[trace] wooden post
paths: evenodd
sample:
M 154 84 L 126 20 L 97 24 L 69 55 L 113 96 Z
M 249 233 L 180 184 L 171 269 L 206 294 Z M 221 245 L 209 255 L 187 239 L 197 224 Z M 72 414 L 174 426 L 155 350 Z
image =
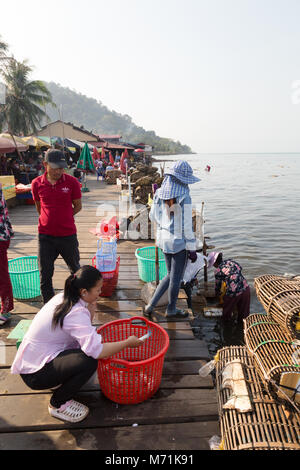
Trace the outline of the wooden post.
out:
M 156 282 L 156 286 L 158 286 L 159 282 L 159 255 L 158 248 L 159 247 L 155 246 L 155 268 Z

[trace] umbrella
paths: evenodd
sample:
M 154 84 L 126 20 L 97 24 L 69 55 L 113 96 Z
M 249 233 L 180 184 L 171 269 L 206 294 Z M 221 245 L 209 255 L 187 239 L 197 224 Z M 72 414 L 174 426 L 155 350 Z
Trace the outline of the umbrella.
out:
M 12 137 L 10 134 L 6 133 L 2 133 L 1 135 L 0 133 L 0 138 L 4 138 L 10 141 L 10 143 L 13 147 L 12 153 L 13 152 L 16 150 L 20 151 L 21 152 L 28 150 L 28 145 L 26 145 L 22 139 L 22 138 L 15 136 Z
M 99 153 L 96 147 L 95 146 L 93 152 L 92 156 L 94 163 L 99 157 Z
M 114 166 L 115 162 L 111 152 L 109 152 L 109 159 L 112 166 Z
M 93 162 L 89 148 L 87 143 L 86 143 L 82 151 L 77 164 L 77 168 L 86 172 L 90 170 L 91 171 L 95 171 L 94 163 Z M 85 173 L 84 188 L 82 188 L 82 192 L 89 192 L 89 190 L 86 185 L 86 175 Z
M 26 145 L 32 146 L 38 148 L 46 147 L 48 148 L 52 147 L 50 146 L 52 145 L 43 140 L 35 136 L 30 136 L 26 137 L 22 137 L 22 141 L 25 142 Z
M 0 137 L 0 154 L 9 153 L 11 153 L 15 151 L 15 147 L 11 142 L 10 140 L 3 137 Z
M 128 159 L 129 157 L 129 155 L 127 150 L 126 148 L 122 155 L 120 163 L 120 168 L 123 173 L 126 174 L 126 170 L 125 159 Z
M 82 151 L 78 161 L 77 168 L 85 171 L 94 171 L 95 169 L 94 165 L 89 148 L 87 143 L 86 143 Z

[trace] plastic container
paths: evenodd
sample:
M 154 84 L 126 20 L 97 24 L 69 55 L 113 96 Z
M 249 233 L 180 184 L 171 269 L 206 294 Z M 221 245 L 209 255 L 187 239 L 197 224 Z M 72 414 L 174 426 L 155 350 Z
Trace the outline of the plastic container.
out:
M 114 271 L 116 267 L 117 255 L 117 242 L 115 238 L 100 238 L 97 244 L 96 263 L 96 267 L 101 273 L 106 272 L 110 272 Z
M 103 285 L 101 290 L 100 297 L 111 297 L 113 294 L 117 286 L 119 273 L 120 259 L 120 257 L 118 257 L 115 270 L 110 272 L 102 272 Z M 96 268 L 96 257 L 94 257 L 92 261 L 92 265 Z
M 144 282 L 148 283 L 156 280 L 155 269 L 155 246 L 150 247 L 140 248 L 136 250 L 135 255 L 138 261 L 138 270 L 140 279 Z M 159 280 L 162 280 L 167 274 L 167 269 L 164 255 L 161 249 L 159 249 Z
M 199 375 L 202 377 L 206 377 L 215 369 L 216 363 L 214 360 L 209 362 L 202 367 L 201 367 L 199 371 Z
M 28 299 L 35 298 L 41 295 L 40 286 L 40 278 L 38 264 L 38 258 L 35 256 L 28 257 L 22 257 L 18 258 L 8 261 L 9 272 L 13 290 L 13 295 L 15 299 Z
M 160 386 L 165 355 L 169 346 L 169 337 L 165 330 L 160 326 L 142 317 L 133 317 L 133 318 L 119 320 L 105 324 L 98 329 L 98 333 L 102 335 L 103 342 L 113 342 L 125 340 L 130 336 L 134 335 L 140 338 L 146 334 L 150 329 L 152 332 L 151 336 L 139 347 L 135 348 L 127 348 L 115 355 L 109 358 L 99 360 L 98 367 L 98 377 L 102 393 L 113 402 L 121 404 L 135 404 L 140 403 L 148 399 L 155 394 Z

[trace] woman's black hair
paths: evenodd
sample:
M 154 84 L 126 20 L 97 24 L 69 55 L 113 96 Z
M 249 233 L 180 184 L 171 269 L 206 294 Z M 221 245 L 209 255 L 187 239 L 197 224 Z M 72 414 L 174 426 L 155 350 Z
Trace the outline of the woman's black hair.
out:
M 59 305 L 56 308 L 53 315 L 52 327 L 55 328 L 60 324 L 60 327 L 62 327 L 65 316 L 69 313 L 73 306 L 79 301 L 80 297 L 80 290 L 83 289 L 89 290 L 94 287 L 98 281 L 102 279 L 101 273 L 95 268 L 91 266 L 82 266 L 75 274 L 71 274 L 65 281 L 63 302 Z
M 218 265 L 222 263 L 223 259 L 223 254 L 221 253 L 220 252 L 217 258 L 215 263 Z

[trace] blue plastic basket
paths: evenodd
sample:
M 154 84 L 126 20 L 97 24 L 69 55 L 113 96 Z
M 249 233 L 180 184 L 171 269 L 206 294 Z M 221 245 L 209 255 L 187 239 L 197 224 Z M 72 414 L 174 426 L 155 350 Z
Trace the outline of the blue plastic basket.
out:
M 151 282 L 156 280 L 155 265 L 155 246 L 151 247 L 140 248 L 136 250 L 135 255 L 138 261 L 138 270 L 140 279 L 144 282 Z M 159 280 L 162 280 L 167 274 L 167 269 L 164 255 L 161 249 L 158 249 L 159 257 Z
M 15 299 L 29 299 L 38 297 L 41 293 L 40 288 L 40 280 L 38 264 L 38 259 L 35 255 L 30 257 L 22 257 L 18 258 L 8 261 L 9 273 L 12 285 L 13 291 L 13 295 Z

